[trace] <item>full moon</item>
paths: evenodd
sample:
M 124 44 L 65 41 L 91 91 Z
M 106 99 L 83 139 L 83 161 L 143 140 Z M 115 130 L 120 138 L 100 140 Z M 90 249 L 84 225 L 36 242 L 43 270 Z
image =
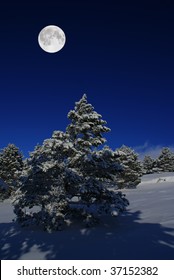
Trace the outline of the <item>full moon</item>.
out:
M 61 28 L 57 26 L 53 25 L 49 25 L 49 26 L 44 27 L 40 32 L 38 36 L 38 42 L 41 48 L 46 52 L 51 53 L 55 53 L 59 51 L 64 47 L 66 39 L 65 34 Z

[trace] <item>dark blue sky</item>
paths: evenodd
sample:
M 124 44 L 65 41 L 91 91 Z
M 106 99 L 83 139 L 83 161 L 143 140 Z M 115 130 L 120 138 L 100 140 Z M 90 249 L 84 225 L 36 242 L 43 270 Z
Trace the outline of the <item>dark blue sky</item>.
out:
M 64 130 L 68 123 L 67 116 L 68 111 L 74 107 L 74 103 L 79 100 L 85 92 L 88 97 L 88 101 L 94 105 L 96 111 L 101 114 L 108 124 L 112 131 L 106 137 L 110 146 L 116 148 L 123 144 L 133 147 L 140 146 L 147 142 L 151 145 L 174 146 L 174 131 L 173 127 L 174 109 L 174 3 L 167 1 L 83 1 L 26 1 L 21 2 L 12 0 L 1 5 L 0 13 L 1 43 L 0 59 L 1 63 L 0 104 L 0 124 L 1 130 L 0 149 L 10 143 L 14 143 L 27 155 L 27 151 L 32 151 L 37 143 L 41 144 L 44 139 L 49 138 L 54 130 Z M 66 45 L 60 52 L 53 54 L 46 53 L 39 47 L 37 39 L 39 31 L 44 27 L 51 24 L 57 25 L 63 29 L 66 35 Z

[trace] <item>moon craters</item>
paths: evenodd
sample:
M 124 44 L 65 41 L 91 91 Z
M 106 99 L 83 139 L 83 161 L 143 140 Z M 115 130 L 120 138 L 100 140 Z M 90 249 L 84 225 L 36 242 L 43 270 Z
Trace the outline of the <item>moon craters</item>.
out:
M 40 47 L 45 51 L 50 53 L 54 53 L 57 52 L 62 49 L 65 43 L 66 37 L 65 39 L 65 35 L 62 29 L 57 26 L 51 25 L 42 29 L 40 33 L 39 32 L 38 40 Z

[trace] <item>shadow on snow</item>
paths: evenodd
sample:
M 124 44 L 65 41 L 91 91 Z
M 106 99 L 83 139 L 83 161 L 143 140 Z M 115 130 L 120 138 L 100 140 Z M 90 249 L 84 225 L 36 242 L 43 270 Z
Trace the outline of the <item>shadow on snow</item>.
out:
M 128 211 L 116 218 L 111 217 L 109 218 L 104 217 L 101 222 L 101 224 L 93 228 L 82 228 L 77 223 L 69 226 L 64 231 L 49 233 L 27 228 L 22 228 L 14 222 L 15 223 L 0 223 L 0 238 L 1 244 L 0 259 L 75 259 L 100 259 L 98 260 L 107 259 L 169 259 L 173 259 L 174 253 L 174 229 L 172 228 L 164 227 L 159 224 L 151 223 L 142 223 L 140 217 L 141 212 L 137 211 L 133 213 Z

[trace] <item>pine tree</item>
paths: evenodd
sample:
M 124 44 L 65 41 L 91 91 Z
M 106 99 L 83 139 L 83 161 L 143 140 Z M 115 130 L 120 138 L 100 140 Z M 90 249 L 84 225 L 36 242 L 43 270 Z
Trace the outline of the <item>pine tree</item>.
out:
M 127 146 L 124 145 L 117 149 L 116 150 L 116 151 L 118 155 L 118 159 L 119 161 L 122 165 L 123 170 L 118 176 L 118 180 L 117 184 L 119 188 L 134 188 L 141 182 L 142 170 L 140 161 L 138 160 L 138 156 L 134 151 L 134 150 Z
M 108 191 L 108 186 L 115 183 L 115 179 L 114 175 L 120 170 L 120 164 L 115 162 L 115 153 L 107 147 L 100 150 L 96 148 L 105 142 L 102 133 L 110 130 L 105 126 L 106 122 L 102 120 L 102 116 L 96 113 L 92 105 L 88 104 L 86 95 L 84 95 L 80 101 L 76 103 L 75 109 L 68 114 L 71 124 L 67 127 L 66 132 L 55 131 L 50 139 L 45 140 L 41 146 L 37 146 L 35 150 L 30 156 L 27 162 L 21 178 L 21 185 L 18 191 L 14 202 L 15 210 L 18 221 L 24 225 L 29 224 L 34 222 L 42 226 L 47 230 L 56 230 L 61 229 L 66 219 L 72 219 L 77 216 L 82 218 L 87 225 L 91 225 L 101 214 L 106 213 L 114 216 L 125 209 L 129 202 L 121 192 Z M 26 213 L 27 207 L 32 209 L 33 213 Z M 38 210 L 34 211 L 36 205 Z
M 169 149 L 171 148 L 165 147 L 161 150 L 161 152 L 159 156 L 156 161 L 156 168 L 157 168 L 159 172 L 173 172 L 174 170 L 174 153 Z
M 150 174 L 154 173 L 155 164 L 155 160 L 154 160 L 148 155 L 146 155 L 143 160 L 142 164 L 143 174 Z
M 111 130 L 106 126 L 106 121 L 103 120 L 101 115 L 94 111 L 94 107 L 87 102 L 87 96 L 83 95 L 82 99 L 75 104 L 75 109 L 69 112 L 68 117 L 71 121 L 71 123 L 66 130 L 71 140 L 76 151 L 75 155 L 70 162 L 71 167 L 76 168 L 78 173 L 82 175 L 83 181 L 77 195 L 79 199 L 79 204 L 81 204 L 81 210 L 87 218 L 87 223 L 93 222 L 95 212 L 99 214 L 104 212 L 113 215 L 118 214 L 119 212 L 124 210 L 128 202 L 124 197 L 121 192 L 115 193 L 108 190 L 108 186 L 112 186 L 116 184 L 115 179 L 115 175 L 120 171 L 121 167 L 115 160 L 115 153 L 107 147 L 103 149 L 99 150 L 99 146 L 105 143 L 106 141 L 102 134 Z
M 30 157 L 27 161 L 20 180 L 20 189 L 17 191 L 15 199 L 13 203 L 15 208 L 14 211 L 17 216 L 17 220 L 24 226 L 30 224 L 35 223 L 43 227 L 44 229 L 49 231 L 62 229 L 65 217 L 68 211 L 68 193 L 70 197 L 70 190 L 67 194 L 66 188 L 68 188 L 66 182 L 68 179 L 71 186 L 79 182 L 75 179 L 79 177 L 72 171 L 67 168 L 67 161 L 68 157 L 72 152 L 72 145 L 69 141 L 64 133 L 60 131 L 55 131 L 50 139 L 45 140 L 42 145 L 37 145 L 34 151 L 30 155 Z M 26 212 L 26 209 L 31 210 Z
M 23 168 L 23 156 L 22 154 L 17 147 L 13 144 L 9 144 L 9 145 L 2 150 L 1 149 L 0 158 L 0 177 L 9 187 L 13 189 L 17 187 L 19 177 L 21 172 Z

